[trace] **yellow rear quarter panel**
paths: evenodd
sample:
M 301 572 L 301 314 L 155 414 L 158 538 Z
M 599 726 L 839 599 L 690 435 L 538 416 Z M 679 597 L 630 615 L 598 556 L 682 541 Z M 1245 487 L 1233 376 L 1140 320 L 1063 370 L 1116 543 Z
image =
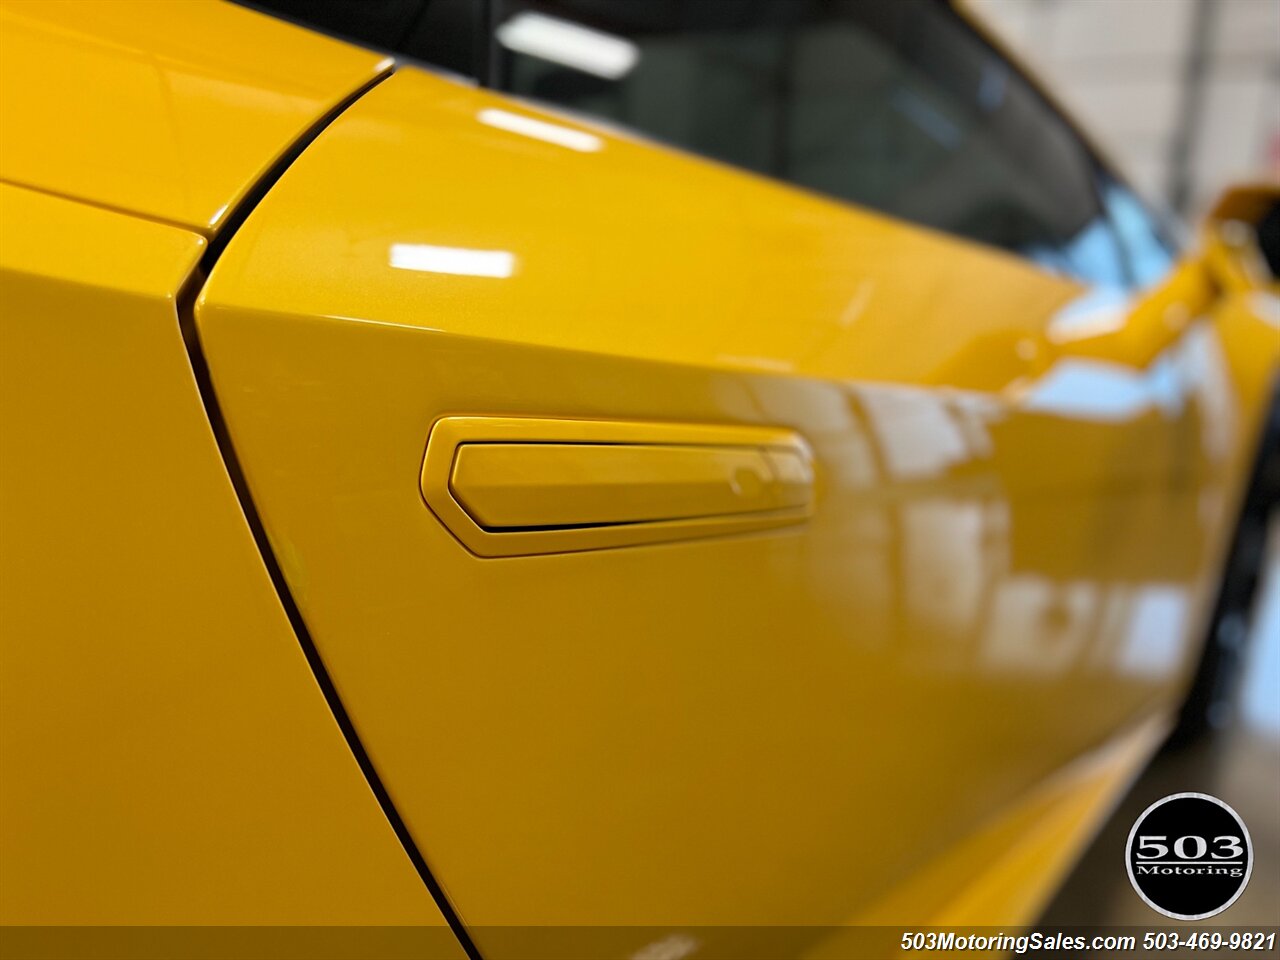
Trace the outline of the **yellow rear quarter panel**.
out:
M 0 680 L 0 923 L 16 925 L 444 924 L 357 766 L 293 635 L 241 513 L 198 394 L 178 324 L 176 300 L 205 244 L 196 234 L 0 184 Z M 38 939 L 9 941 L 14 956 L 49 947 Z

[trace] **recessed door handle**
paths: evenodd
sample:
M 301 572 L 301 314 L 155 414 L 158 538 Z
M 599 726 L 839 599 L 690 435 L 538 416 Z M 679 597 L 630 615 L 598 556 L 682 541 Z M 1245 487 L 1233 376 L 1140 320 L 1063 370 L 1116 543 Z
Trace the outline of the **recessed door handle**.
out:
M 487 529 L 537 528 L 648 522 L 740 514 L 779 509 L 783 504 L 781 484 L 763 450 L 750 447 L 641 444 L 471 444 L 459 447 L 450 483 L 454 495 L 478 524 Z
M 806 519 L 812 506 L 814 477 L 808 449 L 792 432 L 759 428 L 451 417 L 435 424 L 422 474 L 422 491 L 429 506 L 464 544 L 483 557 L 589 549 L 698 537 L 796 523 Z

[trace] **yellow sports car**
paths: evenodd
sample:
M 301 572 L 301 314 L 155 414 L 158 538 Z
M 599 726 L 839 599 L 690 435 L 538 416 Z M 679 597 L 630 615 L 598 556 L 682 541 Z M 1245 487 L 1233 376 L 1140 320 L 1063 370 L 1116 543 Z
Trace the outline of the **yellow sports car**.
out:
M 121 0 L 0 5 L 0 914 L 7 956 L 844 957 L 867 951 L 867 929 L 1032 923 L 1106 813 L 1170 731 L 1206 723 L 1223 657 L 1213 629 L 1239 606 L 1258 516 L 1277 483 L 1280 191 L 1256 186 L 1229 193 L 1184 253 L 1040 88 L 954 6 L 928 0 L 262 0 L 256 5 Z

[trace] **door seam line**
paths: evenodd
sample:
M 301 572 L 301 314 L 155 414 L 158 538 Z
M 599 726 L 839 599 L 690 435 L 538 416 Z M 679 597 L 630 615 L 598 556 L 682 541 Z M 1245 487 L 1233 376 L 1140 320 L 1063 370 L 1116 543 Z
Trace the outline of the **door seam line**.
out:
M 213 386 L 209 368 L 194 317 L 196 302 L 223 250 L 251 213 L 294 162 L 341 114 L 394 72 L 390 68 L 358 87 L 317 120 L 287 149 L 245 195 L 214 236 L 175 299 L 178 322 L 199 395 L 225 469 L 275 593 L 329 710 L 379 807 L 419 877 L 469 960 L 484 960 L 461 919 L 422 855 L 366 750 L 326 668 L 283 573 L 249 489 Z

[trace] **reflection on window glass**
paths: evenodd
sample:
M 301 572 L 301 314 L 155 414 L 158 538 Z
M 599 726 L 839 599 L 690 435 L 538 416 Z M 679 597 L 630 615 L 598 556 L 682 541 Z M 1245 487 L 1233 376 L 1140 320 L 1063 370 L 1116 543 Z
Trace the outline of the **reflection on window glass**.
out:
M 1172 255 L 1148 211 L 1131 191 L 1119 183 L 1109 180 L 1102 185 L 1103 202 L 1125 249 L 1134 281 L 1139 287 L 1146 287 L 1160 280 L 1172 267 Z
M 1105 217 L 1097 216 L 1071 238 L 1055 248 L 1034 246 L 1023 249 L 1022 253 L 1043 266 L 1061 273 L 1086 279 L 1093 285 L 1114 288 L 1128 288 L 1130 277 L 1112 226 Z
M 1098 205 L 1091 159 L 1069 128 L 986 46 L 941 5 L 923 0 L 624 0 L 500 0 L 497 32 L 499 85 L 513 92 L 609 119 L 698 153 L 1032 258 L 1045 266 L 1097 283 L 1124 284 L 1123 266 L 1109 222 Z

